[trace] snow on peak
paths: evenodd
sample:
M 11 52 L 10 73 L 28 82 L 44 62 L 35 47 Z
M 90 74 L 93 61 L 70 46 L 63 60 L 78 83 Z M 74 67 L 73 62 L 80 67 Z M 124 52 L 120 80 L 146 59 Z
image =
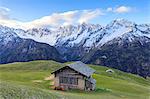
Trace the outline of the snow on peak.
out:
M 61 45 L 68 44 L 67 46 L 82 45 L 82 44 L 87 42 L 88 38 L 89 40 L 91 36 L 92 38 L 92 34 L 93 35 L 98 32 L 98 31 L 102 29 L 102 26 L 98 25 L 90 24 L 82 23 L 84 24 L 81 24 L 75 27 L 74 28 L 72 31 L 69 31 L 69 35 L 65 36 L 67 37 L 60 38 L 56 44 L 57 45 Z M 91 43 L 93 43 L 92 41 Z M 90 45 L 89 43 L 88 45 Z
M 119 37 L 126 33 L 128 33 L 132 31 L 135 25 L 133 22 L 128 21 L 124 19 L 117 19 L 111 22 L 111 23 L 106 26 L 102 32 L 106 33 L 105 34 L 98 44 L 97 45 L 97 46 L 102 45 L 109 41 L 114 39 L 115 38 Z
M 111 27 L 112 26 L 114 27 L 117 26 L 115 27 L 119 26 L 117 27 L 121 26 L 125 26 L 130 27 L 135 25 L 135 23 L 124 19 L 116 19 L 114 20 L 109 24 L 105 27 Z
M 7 44 L 8 42 L 13 40 L 15 38 L 19 36 L 15 33 L 13 28 L 8 28 L 10 27 L 0 25 L 0 43 L 1 43 Z M 1 42 L 1 41 L 2 41 L 3 42 Z
M 134 23 L 124 19 L 116 19 L 104 27 L 98 24 L 90 24 L 84 23 L 77 25 L 70 25 L 58 27 L 57 29 L 51 30 L 53 29 L 41 28 L 35 28 L 27 30 L 17 29 L 10 28 L 0 25 L 0 33 L 3 34 L 5 33 L 6 35 L 6 32 L 11 34 L 12 33 L 17 34 L 19 37 L 24 38 L 32 39 L 38 42 L 41 42 L 46 43 L 53 46 L 65 46 L 69 47 L 77 45 L 80 46 L 86 47 L 101 46 L 109 41 L 110 41 L 116 38 L 120 37 L 120 38 L 124 36 L 125 35 L 127 35 L 124 37 L 128 37 L 130 36 L 130 41 L 134 40 L 134 36 L 138 37 L 140 36 L 144 36 L 150 38 L 150 24 L 146 24 L 138 25 Z M 125 34 L 130 34 L 128 35 Z M 131 34 L 133 35 L 129 35 Z

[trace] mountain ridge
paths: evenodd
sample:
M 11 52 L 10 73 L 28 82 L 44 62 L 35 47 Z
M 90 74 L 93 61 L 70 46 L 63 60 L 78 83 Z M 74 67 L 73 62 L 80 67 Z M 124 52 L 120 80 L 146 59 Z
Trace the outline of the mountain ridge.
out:
M 52 30 L 45 28 L 35 28 L 27 30 L 17 29 L 15 29 L 7 27 L 3 28 L 0 26 L 2 31 L 1 34 L 5 34 L 6 35 L 5 39 L 9 41 L 8 37 L 7 39 L 7 34 L 11 33 L 15 33 L 16 36 L 18 36 L 23 39 L 31 39 L 37 42 L 49 44 L 49 45 L 54 47 L 60 54 L 63 58 L 62 59 L 66 61 L 75 61 L 79 60 L 85 62 L 85 63 L 89 63 L 108 66 L 122 70 L 126 72 L 129 72 L 141 75 L 142 77 L 150 76 L 150 62 L 149 64 L 150 58 L 150 28 L 150 24 L 141 24 L 139 25 L 133 22 L 123 19 L 117 19 L 112 21 L 112 22 L 105 26 L 102 26 L 98 24 L 90 24 L 84 23 L 76 26 L 70 25 L 62 27 L 58 27 L 56 30 Z M 10 31 L 5 31 L 6 28 Z M 128 61 L 131 60 L 133 61 Z
M 90 47 L 98 42 L 97 46 L 101 46 L 109 41 L 113 39 L 121 36 L 126 33 L 128 33 L 134 31 L 134 33 L 136 32 L 140 32 L 133 35 L 138 36 L 146 36 L 150 38 L 150 24 L 142 24 L 138 25 L 130 21 L 123 19 L 116 19 L 114 20 L 105 26 L 102 26 L 98 24 L 90 24 L 84 23 L 76 26 L 72 25 L 65 26 L 63 27 L 59 27 L 55 30 L 53 30 L 45 28 L 36 28 L 25 30 L 19 29 L 15 29 L 11 28 L 11 31 L 15 32 L 20 38 L 32 39 L 38 42 L 46 43 L 52 46 L 62 45 L 68 41 L 70 41 L 68 46 L 71 46 L 84 42 L 82 39 L 87 40 L 84 45 L 86 47 Z M 101 36 L 105 36 L 101 38 Z M 120 31 L 122 32 L 119 32 Z M 140 33 L 141 32 L 143 33 Z M 93 43 L 90 43 L 91 42 Z
M 35 41 L 31 39 L 25 39 L 21 38 L 14 32 L 12 32 L 13 28 L 3 27 L 1 25 L 0 30 L 0 62 L 1 64 L 14 62 L 18 61 L 17 62 L 37 60 L 42 60 L 42 59 L 46 60 L 51 59 L 58 61 L 63 61 L 60 54 L 59 53 L 54 47 L 44 43 L 40 43 Z

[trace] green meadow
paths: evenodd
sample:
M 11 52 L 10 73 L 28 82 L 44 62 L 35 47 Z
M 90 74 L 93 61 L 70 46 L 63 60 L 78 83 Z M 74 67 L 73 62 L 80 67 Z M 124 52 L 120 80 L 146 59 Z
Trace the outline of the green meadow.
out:
M 54 61 L 33 61 L 29 62 L 19 62 L 7 64 L 0 65 L 0 99 L 150 99 L 150 78 L 145 79 L 139 76 L 127 73 L 114 69 L 114 73 L 106 73 L 106 70 L 111 68 L 106 67 L 93 65 L 88 65 L 91 67 L 95 69 L 96 71 L 94 75 L 93 76 L 96 80 L 97 81 L 96 86 L 96 90 L 94 91 L 85 91 L 75 90 L 63 91 L 53 90 L 52 85 L 51 87 L 52 80 L 46 80 L 46 78 L 50 76 L 52 71 L 53 71 L 68 63 L 66 63 L 62 64 Z

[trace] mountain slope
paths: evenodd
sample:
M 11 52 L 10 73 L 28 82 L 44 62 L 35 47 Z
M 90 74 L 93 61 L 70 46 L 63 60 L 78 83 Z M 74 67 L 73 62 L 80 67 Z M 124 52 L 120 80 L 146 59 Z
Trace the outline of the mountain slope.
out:
M 129 38 L 130 40 L 130 42 L 134 40 L 134 37 L 146 37 L 150 38 L 150 24 L 141 24 L 139 25 L 130 21 L 123 19 L 115 19 L 117 20 L 113 20 L 112 22 L 105 26 L 102 26 L 98 24 L 88 24 L 84 23 L 76 26 L 71 25 L 67 26 L 59 27 L 57 29 L 53 30 L 41 28 L 35 28 L 27 30 L 26 31 L 21 29 L 11 29 L 11 31 L 16 33 L 19 37 L 23 38 L 27 38 L 32 39 L 38 42 L 41 42 L 46 43 L 53 46 L 63 46 L 68 47 L 81 46 L 81 45 L 86 48 L 89 48 L 101 46 L 110 41 L 114 39 L 119 37 L 124 38 Z
M 85 39 L 83 38 L 87 36 L 83 37 L 81 42 L 73 45 L 72 44 L 71 42 L 75 42 L 73 41 L 67 40 L 66 42 L 61 45 L 59 43 L 57 49 L 65 53 L 62 55 L 66 56 L 65 58 L 70 61 L 73 60 L 81 60 L 86 63 L 90 63 L 94 64 L 107 66 L 115 68 L 123 71 L 132 73 L 137 74 L 144 77 L 150 76 L 150 25 L 138 25 L 136 24 L 123 19 L 119 20 L 115 20 L 109 24 L 105 27 L 104 27 L 99 31 L 94 34 L 96 34 L 94 39 L 92 35 Z M 94 41 L 93 43 L 92 40 Z M 93 40 L 98 40 L 96 41 Z
M 100 65 L 102 65 L 115 68 L 123 71 L 132 73 L 137 74 L 146 78 L 148 76 L 150 76 L 150 38 L 144 38 L 140 37 L 142 38 L 134 38 L 135 40 L 131 42 L 126 41 L 128 40 L 121 42 L 120 39 L 122 38 L 114 39 L 114 40 L 107 43 L 99 49 L 96 49 L 92 50 L 82 58 L 82 62 L 83 61 L 87 63 L 90 63 Z
M 0 32 L 0 63 L 6 63 L 20 61 L 27 61 L 43 59 L 46 60 L 50 59 L 58 61 L 62 61 L 61 56 L 57 50 L 53 47 L 47 44 L 35 42 L 34 40 L 28 39 L 23 39 L 18 36 L 17 35 L 15 32 L 11 32 L 13 31 L 12 29 L 7 27 L 2 27 L 1 25 Z
M 149 79 L 145 79 L 141 77 L 136 75 L 130 74 L 113 69 L 111 69 L 115 72 L 111 74 L 105 71 L 111 68 L 101 66 L 93 65 L 88 65 L 92 68 L 96 70 L 96 72 L 93 76 L 96 81 L 97 81 L 96 90 L 92 92 L 86 92 L 77 90 L 67 91 L 57 91 L 52 89 L 49 84 L 53 81 L 49 80 L 45 80 L 45 78 L 49 77 L 51 72 L 56 69 L 59 68 L 64 65 L 60 63 L 52 61 L 33 61 L 31 62 L 21 62 L 17 63 L 7 64 L 0 65 L 0 74 L 1 72 L 0 78 L 2 87 L 0 87 L 0 96 L 2 99 L 6 97 L 8 98 L 6 99 L 16 99 L 17 97 L 22 98 L 33 98 L 40 99 L 42 98 L 47 99 L 51 98 L 54 99 L 79 99 L 83 98 L 84 99 L 92 99 L 90 98 L 97 99 L 101 98 L 104 99 L 148 99 L 150 83 Z
M 138 25 L 129 21 L 123 19 L 119 19 L 113 21 L 105 27 L 99 27 L 95 29 L 96 28 L 92 28 L 95 30 L 90 29 L 87 25 L 83 27 L 82 28 L 83 31 L 82 32 L 75 34 L 78 36 L 71 35 L 71 37 L 62 38 L 61 40 L 56 43 L 56 47 L 64 53 L 65 56 L 68 57 L 67 59 L 73 58 L 74 61 L 75 59 L 73 56 L 76 56 L 77 61 L 78 59 L 80 60 L 85 54 L 89 52 L 89 50 L 97 48 L 98 49 L 99 49 L 105 44 L 109 42 L 111 42 L 113 43 L 115 39 L 119 42 L 133 43 L 131 42 L 137 39 L 135 38 L 140 38 L 144 39 L 149 42 L 149 39 L 146 38 L 150 38 L 150 25 Z M 72 57 L 70 57 L 71 53 L 72 53 Z M 138 40 L 142 43 L 143 39 L 142 41 Z M 116 39 L 118 38 L 119 40 Z
M 144 77 L 149 76 L 150 70 L 150 62 L 149 64 L 150 58 L 150 53 L 149 55 L 150 47 L 150 24 L 141 24 L 139 25 L 133 22 L 123 19 L 117 19 L 112 21 L 112 22 L 105 26 L 102 26 L 98 24 L 97 25 L 93 24 L 88 24 L 84 23 L 76 26 L 71 25 L 62 27 L 58 27 L 58 28 L 54 30 L 38 28 L 34 28 L 29 30 L 13 29 L 10 30 L 12 31 L 5 32 L 5 34 L 14 33 L 18 36 L 23 39 L 33 39 L 33 40 L 41 43 L 45 43 L 55 47 L 58 51 L 63 57 L 63 59 L 67 61 L 71 61 L 82 60 L 83 62 L 96 64 L 108 66 L 122 70 L 128 72 L 134 73 L 140 75 Z M 43 51 L 44 56 L 47 55 L 47 51 Z M 6 42 L 10 40 L 6 39 Z M 44 47 L 45 50 L 48 47 Z M 42 58 L 45 59 L 49 59 L 47 58 Z M 5 37 L 3 38 L 7 38 L 7 36 Z

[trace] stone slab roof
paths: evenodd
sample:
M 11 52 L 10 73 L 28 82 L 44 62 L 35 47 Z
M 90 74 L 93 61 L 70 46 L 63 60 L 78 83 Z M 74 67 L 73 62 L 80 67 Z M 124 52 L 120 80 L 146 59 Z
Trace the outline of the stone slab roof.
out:
M 82 62 L 80 61 L 75 62 L 70 64 L 67 64 L 67 65 L 59 69 L 54 71 L 54 72 L 51 73 L 53 73 L 63 68 L 67 66 L 76 71 L 87 77 L 90 77 L 95 71 L 95 70 L 91 68 Z
M 66 65 L 68 66 L 76 71 L 77 71 L 82 74 L 88 77 L 92 75 L 95 71 L 95 70 L 91 68 L 82 62 L 81 61 L 77 61 L 77 62 L 70 64 Z

